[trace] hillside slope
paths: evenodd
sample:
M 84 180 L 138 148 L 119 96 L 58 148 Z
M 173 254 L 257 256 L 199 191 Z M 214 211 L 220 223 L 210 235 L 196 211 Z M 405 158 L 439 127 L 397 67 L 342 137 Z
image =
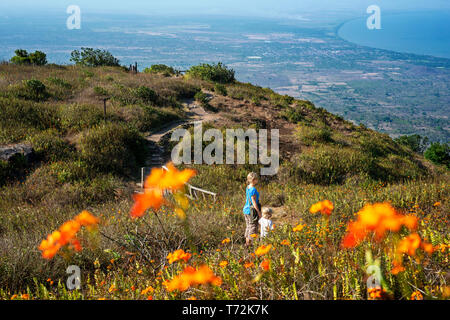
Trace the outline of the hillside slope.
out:
M 34 298 L 102 298 L 143 299 L 148 297 L 137 293 L 151 285 L 156 299 L 188 298 L 195 294 L 198 298 L 241 299 L 334 299 L 365 299 L 365 245 L 350 252 L 340 250 L 340 244 L 347 223 L 365 204 L 388 201 L 398 210 L 412 213 L 421 219 L 419 233 L 434 245 L 449 244 L 448 204 L 449 192 L 447 171 L 430 163 L 386 135 L 351 123 L 308 102 L 277 94 L 272 90 L 238 82 L 220 84 L 191 77 L 126 72 L 123 68 L 66 66 L 51 65 L 39 67 L 2 64 L 0 68 L 0 145 L 23 143 L 33 146 L 36 155 L 28 162 L 20 158 L 10 162 L 0 161 L 0 296 L 9 299 L 15 294 L 28 292 Z M 192 130 L 190 121 L 203 120 L 203 128 L 263 128 L 280 130 L 280 171 L 276 176 L 262 178 L 259 187 L 263 205 L 275 208 L 276 231 L 267 239 L 275 248 L 270 273 L 257 282 L 259 258 L 243 246 L 244 222 L 241 214 L 247 173 L 258 169 L 258 165 L 192 165 L 198 171 L 191 184 L 219 193 L 218 202 L 200 201 L 191 203 L 186 212 L 188 219 L 180 222 L 170 206 L 163 207 L 157 215 L 149 214 L 139 221 L 130 219 L 129 212 L 133 204 L 132 195 L 140 178 L 140 167 L 153 164 L 149 160 L 161 161 L 158 152 L 165 149 L 165 161 L 173 145 L 168 140 L 170 130 L 180 125 Z M 86 208 L 102 219 L 100 233 L 84 236 L 83 252 L 65 252 L 51 261 L 43 260 L 37 245 L 53 230 Z M 181 271 L 179 264 L 167 265 L 167 254 L 179 248 L 193 251 L 196 264 L 207 263 L 224 279 L 221 289 L 173 294 L 164 289 L 163 281 Z M 448 279 L 441 273 L 449 263 L 444 250 L 427 259 L 428 266 L 418 278 L 413 259 L 404 276 L 431 296 L 441 296 Z M 50 283 L 64 282 L 66 263 L 80 265 L 91 282 L 79 292 L 68 292 Z M 330 219 L 323 220 L 309 213 L 310 205 L 325 199 L 333 201 L 335 209 Z M 414 289 L 390 274 L 386 280 L 392 286 L 396 298 L 408 298 Z M 292 226 L 306 225 L 304 233 L 293 231 Z M 389 256 L 381 255 L 387 269 L 392 262 Z M 382 252 L 383 245 L 373 243 L 374 253 Z M 431 282 L 440 288 L 426 287 Z

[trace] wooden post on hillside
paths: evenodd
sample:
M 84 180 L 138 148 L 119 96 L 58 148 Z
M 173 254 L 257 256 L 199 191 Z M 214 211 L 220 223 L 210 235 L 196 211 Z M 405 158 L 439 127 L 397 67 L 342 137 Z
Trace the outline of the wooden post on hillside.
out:
M 109 98 L 103 98 L 104 108 L 104 119 L 106 123 L 107 117 L 107 110 L 106 103 L 108 99 L 109 101 Z

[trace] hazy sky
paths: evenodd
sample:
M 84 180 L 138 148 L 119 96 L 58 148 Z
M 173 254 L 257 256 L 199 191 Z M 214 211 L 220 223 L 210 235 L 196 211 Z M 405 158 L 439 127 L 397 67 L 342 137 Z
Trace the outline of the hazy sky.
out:
M 253 16 L 278 16 L 301 15 L 302 13 L 313 12 L 320 14 L 320 12 L 339 11 L 363 12 L 369 5 L 376 4 L 386 10 L 406 10 L 434 9 L 438 8 L 450 10 L 450 0 L 444 0 L 124 0 L 0 0 L 0 8 L 3 14 L 18 12 L 28 13 L 42 10 L 49 11 L 62 11 L 70 5 L 79 5 L 84 12 L 109 13 L 118 13 L 159 14 L 235 14 Z

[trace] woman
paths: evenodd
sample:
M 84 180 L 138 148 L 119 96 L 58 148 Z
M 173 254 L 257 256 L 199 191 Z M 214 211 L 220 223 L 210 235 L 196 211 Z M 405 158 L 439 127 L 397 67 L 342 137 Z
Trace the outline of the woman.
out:
M 258 182 L 258 177 L 256 173 L 252 172 L 247 175 L 247 181 L 248 185 L 246 189 L 246 202 L 243 211 L 245 219 L 246 225 L 245 237 L 246 239 L 246 245 L 249 246 L 252 241 L 251 234 L 258 234 L 258 222 L 261 217 L 261 207 L 259 201 L 259 194 L 255 186 Z

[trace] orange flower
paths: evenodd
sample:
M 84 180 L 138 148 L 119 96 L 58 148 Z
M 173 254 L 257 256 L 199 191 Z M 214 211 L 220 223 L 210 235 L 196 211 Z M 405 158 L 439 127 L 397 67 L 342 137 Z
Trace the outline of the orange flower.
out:
M 245 268 L 247 269 L 253 267 L 254 267 L 254 263 L 252 262 L 246 262 L 244 265 Z
M 372 205 L 370 204 L 364 206 L 357 214 L 358 215 L 357 220 L 349 223 L 348 227 L 348 231 L 342 242 L 342 246 L 346 248 L 354 247 L 367 236 L 369 232 L 374 232 L 376 241 L 380 241 L 384 236 L 387 231 L 395 232 L 399 231 L 402 225 L 406 226 L 408 229 L 412 230 L 417 227 L 417 218 L 413 216 L 405 216 L 396 212 L 396 210 L 388 203 L 376 203 Z
M 380 300 L 384 298 L 385 297 L 386 291 L 380 287 L 376 287 L 374 288 L 370 288 L 367 290 L 368 294 L 369 295 L 368 300 Z
M 186 262 L 190 259 L 192 255 L 190 253 L 186 253 L 183 249 L 180 249 L 173 252 L 174 253 L 169 253 L 167 257 L 168 261 L 169 259 L 169 264 L 171 264 L 179 260 L 183 260 Z
M 307 224 L 300 224 L 295 227 L 293 229 L 294 232 L 298 232 L 302 230 L 306 225 Z
M 172 292 L 173 290 L 186 291 L 189 287 L 203 284 L 207 284 L 209 283 L 218 286 L 222 284 L 221 278 L 214 275 L 213 271 L 207 266 L 203 265 L 197 269 L 190 267 L 186 267 L 183 272 L 175 277 L 171 280 L 164 283 L 168 291 Z
M 148 293 L 152 293 L 154 292 L 154 288 L 150 286 L 145 289 L 141 291 L 141 295 L 147 295 Z
M 416 291 L 412 293 L 410 299 L 411 300 L 423 300 L 423 296 L 421 292 L 420 291 Z
M 270 250 L 271 250 L 272 246 L 271 244 L 267 245 L 262 245 L 255 250 L 255 255 L 260 256 L 267 254 Z
M 436 207 L 441 205 L 441 202 L 437 201 L 439 202 L 436 202 L 432 205 Z
M 419 247 L 423 249 L 426 253 L 431 254 L 432 254 L 434 250 L 433 245 L 424 241 L 423 241 L 417 233 L 414 233 L 400 240 L 397 246 L 397 251 L 398 255 L 407 254 L 411 256 L 415 256 L 416 251 Z
M 270 261 L 267 259 L 266 259 L 262 261 L 260 265 L 260 266 L 264 271 L 268 271 L 270 268 Z
M 290 246 L 288 245 L 290 245 L 290 241 L 286 239 L 283 240 L 279 243 L 282 245 Z
M 392 274 L 395 275 L 396 275 L 401 272 L 405 271 L 405 269 L 401 263 L 399 262 L 394 261 L 394 266 L 392 270 L 391 271 Z
M 312 205 L 310 209 L 310 212 L 314 214 L 315 213 L 320 212 L 324 215 L 328 215 L 327 216 L 331 215 L 332 211 L 334 210 L 334 206 L 332 202 L 328 200 L 324 200 L 324 201 L 319 202 Z
M 77 216 L 76 216 L 74 220 L 78 222 L 80 225 L 84 226 L 88 226 L 97 225 L 99 221 L 99 219 L 94 216 L 87 211 L 83 211 Z
M 221 241 L 223 242 L 220 243 L 225 244 L 230 243 L 231 240 L 228 238 L 227 238 Z
M 169 190 L 174 191 L 179 190 L 184 187 L 185 183 L 195 175 L 195 170 L 187 169 L 181 171 L 177 170 L 173 164 L 169 163 L 167 166 L 168 171 L 161 168 L 153 168 L 150 174 L 146 179 L 144 186 L 144 193 L 135 195 L 134 198 L 135 202 L 130 213 L 132 217 L 142 217 L 147 209 L 152 208 L 156 210 L 160 208 L 164 202 L 164 191 Z
M 76 234 L 78 233 L 82 226 L 91 227 L 95 226 L 99 222 L 98 218 L 97 218 L 86 211 L 84 211 L 72 220 L 65 222 L 58 230 L 53 232 L 44 239 L 40 244 L 38 248 L 42 251 L 42 257 L 46 259 L 52 259 L 63 246 L 70 244 L 73 249 L 77 251 L 81 251 L 82 249 L 80 242 L 76 238 Z

